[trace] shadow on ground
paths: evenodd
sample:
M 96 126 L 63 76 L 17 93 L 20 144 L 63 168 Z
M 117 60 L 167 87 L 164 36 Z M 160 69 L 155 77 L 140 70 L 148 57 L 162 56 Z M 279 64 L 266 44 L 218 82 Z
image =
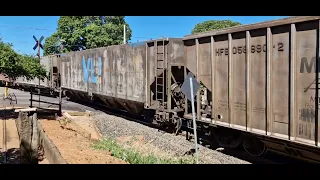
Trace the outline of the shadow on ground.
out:
M 6 152 L 2 152 L 0 155 L 0 164 L 20 164 L 20 150 L 17 148 L 10 148 L 12 149 L 8 149 Z

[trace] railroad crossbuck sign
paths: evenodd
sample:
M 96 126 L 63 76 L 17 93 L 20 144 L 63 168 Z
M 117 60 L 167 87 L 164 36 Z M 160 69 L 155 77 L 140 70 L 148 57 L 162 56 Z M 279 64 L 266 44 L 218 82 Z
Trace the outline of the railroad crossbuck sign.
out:
M 43 47 L 41 43 L 41 42 L 44 38 L 42 35 L 38 41 L 37 39 L 33 34 L 33 37 L 36 42 L 35 47 L 34 45 L 33 50 L 36 50 L 37 47 L 41 47 L 39 48 L 43 49 Z M 38 52 L 38 56 L 40 57 L 40 52 Z

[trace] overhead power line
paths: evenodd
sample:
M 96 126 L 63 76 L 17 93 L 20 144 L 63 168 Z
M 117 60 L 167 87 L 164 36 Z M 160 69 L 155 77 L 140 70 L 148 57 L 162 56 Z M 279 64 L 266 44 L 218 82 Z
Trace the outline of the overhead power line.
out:
M 1 25 L 0 26 L 0 27 L 11 28 L 26 29 L 34 30 L 39 31 L 46 31 L 55 32 L 56 30 L 49 29 L 45 28 L 39 28 L 31 27 L 17 26 Z M 143 39 L 158 39 L 155 37 L 139 37 L 133 36 L 130 38 Z
M 1 27 L 6 28 L 10 28 L 21 29 L 25 29 L 37 31 L 46 31 L 55 32 L 56 30 L 49 29 L 45 28 L 27 27 L 23 26 L 16 26 L 4 25 L 0 25 L 0 29 Z M 133 41 L 136 41 L 132 39 L 141 39 L 139 40 L 135 40 L 138 42 L 146 41 L 149 40 L 154 39 L 152 40 L 157 39 L 161 37 L 147 37 L 135 36 L 131 36 L 131 40 L 133 40 L 131 43 L 136 43 Z M 16 44 L 30 44 L 34 42 L 26 42 L 20 41 L 18 42 L 13 43 Z
M 52 30 L 44 28 L 38 28 L 30 27 L 16 26 L 1 25 L 0 26 L 0 27 L 11 28 L 27 29 L 36 30 L 45 31 L 49 31 L 53 32 L 56 30 Z

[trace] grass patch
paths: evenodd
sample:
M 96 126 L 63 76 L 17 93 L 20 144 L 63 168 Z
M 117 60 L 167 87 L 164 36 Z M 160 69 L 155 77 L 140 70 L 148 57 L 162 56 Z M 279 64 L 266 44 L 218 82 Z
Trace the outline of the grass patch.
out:
M 112 153 L 110 154 L 115 157 L 123 160 L 131 164 L 194 164 L 196 159 L 192 158 L 160 158 L 152 154 L 150 155 L 143 155 L 133 149 L 125 148 L 116 142 L 115 140 L 106 138 L 106 139 L 100 141 L 93 144 L 94 149 L 107 150 Z

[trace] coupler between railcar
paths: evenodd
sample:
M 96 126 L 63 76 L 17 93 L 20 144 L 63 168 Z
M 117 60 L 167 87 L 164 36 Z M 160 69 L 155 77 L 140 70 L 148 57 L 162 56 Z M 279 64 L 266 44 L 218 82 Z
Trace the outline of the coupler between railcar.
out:
M 181 113 L 173 111 L 168 111 L 156 110 L 154 117 L 155 121 L 162 127 L 164 127 L 171 130 L 177 135 L 181 129 L 182 125 L 182 120 L 181 115 L 179 116 Z
M 181 129 L 182 125 L 183 117 L 182 119 L 184 110 L 176 107 L 173 109 L 167 109 L 166 106 L 158 105 L 154 108 L 155 107 L 150 107 L 147 105 L 145 105 L 145 109 L 150 112 L 152 111 L 152 123 L 158 125 L 159 127 L 160 128 L 165 129 L 165 130 L 175 134 L 178 135 Z

